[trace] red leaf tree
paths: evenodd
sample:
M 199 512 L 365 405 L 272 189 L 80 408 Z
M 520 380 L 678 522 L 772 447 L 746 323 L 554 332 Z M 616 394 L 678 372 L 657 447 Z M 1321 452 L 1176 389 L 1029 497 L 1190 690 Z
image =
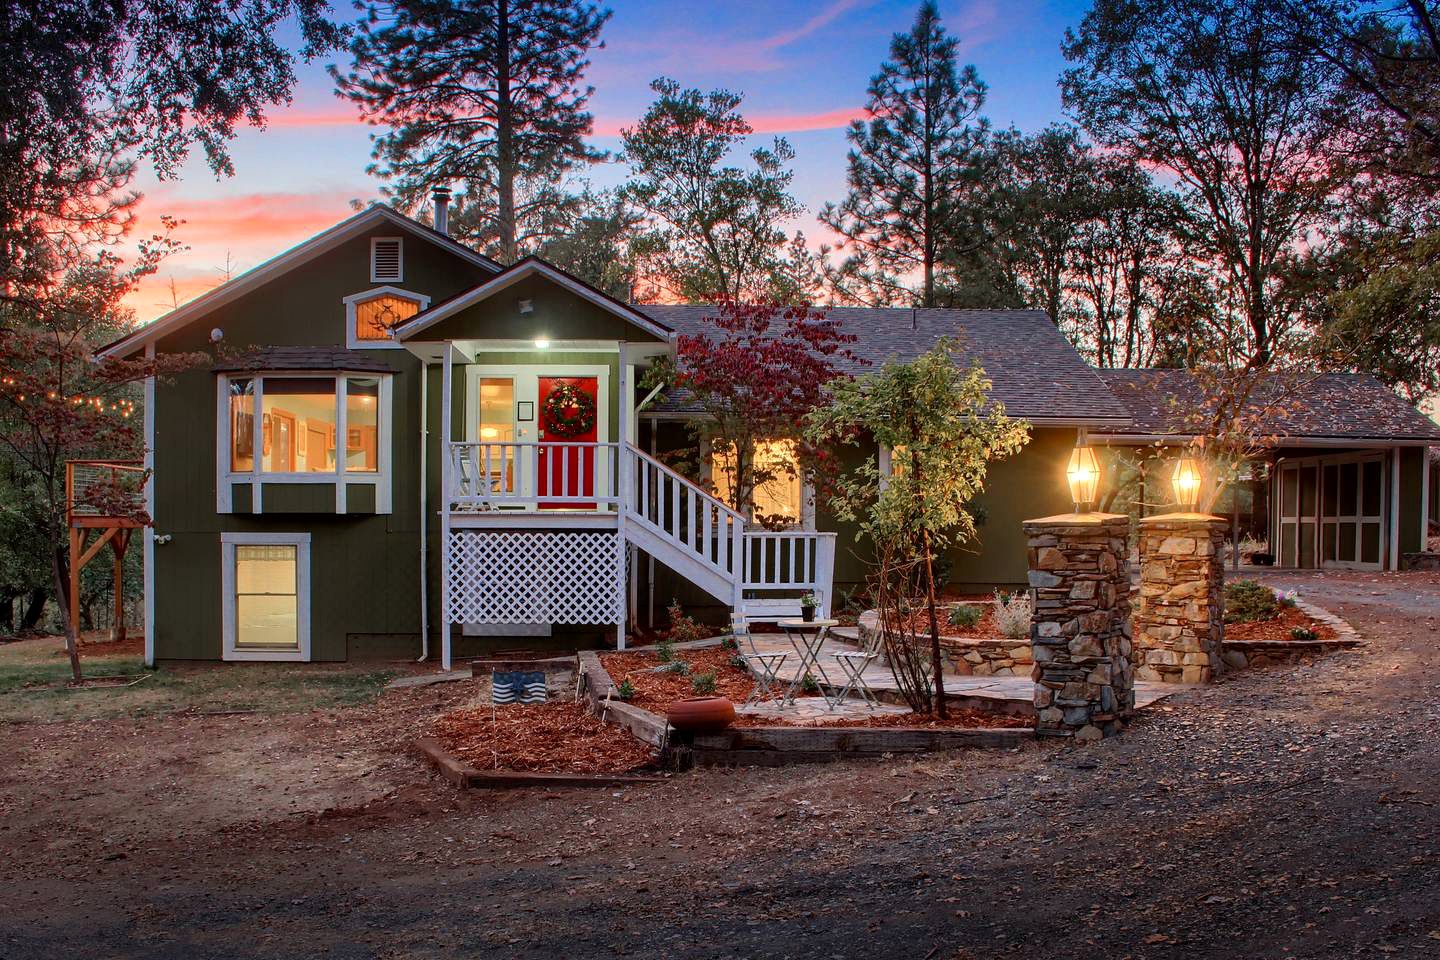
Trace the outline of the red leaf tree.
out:
M 847 347 L 856 340 L 820 309 L 720 301 L 701 333 L 680 335 L 674 365 L 658 365 L 648 379 L 670 383 L 679 399 L 696 407 L 703 416 L 692 423 L 692 433 L 715 449 L 728 451 L 725 487 L 714 484 L 738 513 L 770 527 L 784 524 L 786 517 L 755 515 L 755 492 L 769 484 L 789 481 L 799 472 L 815 479 L 828 475 L 829 456 L 824 449 L 806 442 L 801 431 L 806 414 L 827 401 L 826 384 L 849 375 L 844 367 L 864 364 Z M 779 440 L 795 443 L 795 462 L 755 457 L 757 443 Z

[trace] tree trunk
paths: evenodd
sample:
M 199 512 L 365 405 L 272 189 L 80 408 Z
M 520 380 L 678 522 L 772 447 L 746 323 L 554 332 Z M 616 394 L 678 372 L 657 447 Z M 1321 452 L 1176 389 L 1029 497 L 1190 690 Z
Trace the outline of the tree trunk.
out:
M 509 7 L 507 0 L 502 0 L 497 6 L 497 74 L 496 81 L 497 195 L 500 259 L 507 265 L 515 263 L 518 257 L 515 191 L 514 119 L 510 93 L 512 79 L 510 62 Z
M 65 632 L 66 648 L 72 671 L 72 678 L 77 683 L 83 679 L 78 648 L 78 630 L 70 615 L 68 557 L 64 547 L 52 550 L 52 570 L 55 581 L 56 595 Z
M 938 718 L 943 719 L 947 716 L 945 698 L 943 669 L 937 611 L 936 592 L 933 567 L 933 554 L 929 532 L 923 533 L 923 545 L 925 552 L 926 585 L 927 593 L 927 609 L 931 641 L 931 661 L 935 694 L 935 713 Z
M 18 630 L 25 631 L 35 629 L 42 619 L 48 595 L 44 587 L 36 587 L 31 590 L 26 608 L 22 615 Z

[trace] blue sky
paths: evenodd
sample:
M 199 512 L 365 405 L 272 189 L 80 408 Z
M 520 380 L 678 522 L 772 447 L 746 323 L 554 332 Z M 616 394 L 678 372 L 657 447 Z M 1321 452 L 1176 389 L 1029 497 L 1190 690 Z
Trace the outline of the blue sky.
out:
M 605 48 L 594 53 L 588 79 L 595 87 L 596 146 L 617 149 L 616 130 L 636 120 L 651 100 L 649 81 L 661 74 L 702 89 L 723 87 L 745 94 L 744 113 L 765 136 L 784 135 L 795 148 L 796 193 L 810 211 L 796 226 L 815 235 L 814 211 L 845 194 L 845 118 L 863 106 L 867 82 L 887 53 L 891 35 L 909 27 L 919 3 L 914 0 L 732 0 L 708 3 L 655 0 L 613 0 L 614 16 L 604 31 Z M 179 179 L 158 183 L 144 174 L 140 229 L 148 230 L 162 213 L 186 220 L 176 235 L 192 249 L 172 259 L 130 299 L 141 321 L 169 309 L 173 292 L 182 303 L 219 282 L 228 257 L 232 269 L 244 270 L 349 214 L 349 201 L 375 199 L 379 185 L 364 172 L 369 159 L 369 129 L 355 121 L 352 109 L 335 98 L 325 67 L 325 62 L 302 66 L 293 106 L 273 113 L 268 130 L 243 129 L 232 147 L 237 175 L 218 181 L 199 160 L 192 160 Z M 1065 64 L 1059 50 L 1066 28 L 1077 24 L 1090 4 L 1081 0 L 946 0 L 939 5 L 947 28 L 961 39 L 960 59 L 975 65 L 990 91 L 985 113 L 996 126 L 1032 131 L 1062 118 L 1057 79 Z M 622 170 L 608 167 L 593 171 L 592 179 L 602 185 L 620 180 Z

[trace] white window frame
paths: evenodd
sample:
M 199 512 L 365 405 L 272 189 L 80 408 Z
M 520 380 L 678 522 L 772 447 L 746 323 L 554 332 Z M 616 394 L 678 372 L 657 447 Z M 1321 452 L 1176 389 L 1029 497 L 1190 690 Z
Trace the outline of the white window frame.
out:
M 349 349 L 403 349 L 404 345 L 394 338 L 394 331 L 389 340 L 363 340 L 358 337 L 356 328 L 358 305 L 380 296 L 389 295 L 418 302 L 420 313 L 427 309 L 431 301 L 430 297 L 395 286 L 384 285 L 342 298 L 345 311 L 345 330 L 346 344 Z
M 322 483 L 335 485 L 336 514 L 347 513 L 347 488 L 351 485 L 375 486 L 376 515 L 392 513 L 393 458 L 393 374 L 375 371 L 257 370 L 224 373 L 217 377 L 217 513 L 233 513 L 232 488 L 234 484 L 250 484 L 252 489 L 252 514 L 263 514 L 263 488 L 266 483 Z M 332 472 L 270 472 L 260 469 L 263 453 L 263 379 L 268 378 L 297 378 L 332 379 L 336 381 L 336 470 Z M 346 472 L 344 446 L 347 439 L 346 381 L 350 378 L 379 378 L 377 471 L 371 472 Z M 230 382 L 241 379 L 254 379 L 255 445 L 252 471 L 231 470 L 231 440 L 229 394 Z
M 370 246 L 370 266 L 369 275 L 371 283 L 404 283 L 404 238 L 400 236 L 371 237 Z M 397 262 L 398 270 L 396 276 L 379 276 L 376 271 L 376 251 L 378 244 L 394 241 L 398 246 Z
M 310 601 L 310 553 L 311 535 L 307 533 L 246 533 L 221 533 L 222 619 L 223 661 L 311 662 Z M 240 545 L 276 545 L 296 547 L 296 581 L 298 650 L 237 648 L 236 549 Z
M 814 483 L 805 473 L 801 471 L 800 478 L 801 515 L 798 523 L 784 529 L 802 532 L 817 532 L 817 527 Z M 700 441 L 701 477 L 706 483 L 713 483 L 712 445 L 709 438 L 705 438 Z M 753 517 L 746 517 L 746 523 L 755 524 Z

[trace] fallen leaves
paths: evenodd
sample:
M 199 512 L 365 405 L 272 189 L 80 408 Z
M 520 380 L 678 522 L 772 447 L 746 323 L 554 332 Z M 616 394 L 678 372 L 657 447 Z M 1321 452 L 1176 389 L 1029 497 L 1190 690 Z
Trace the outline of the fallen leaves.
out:
M 439 716 L 432 724 L 432 733 L 446 748 L 480 770 L 495 769 L 535 772 L 598 773 L 624 773 L 647 766 L 654 760 L 650 748 L 616 726 L 606 725 L 574 702 L 556 702 L 544 704 L 488 706 L 459 709 Z

